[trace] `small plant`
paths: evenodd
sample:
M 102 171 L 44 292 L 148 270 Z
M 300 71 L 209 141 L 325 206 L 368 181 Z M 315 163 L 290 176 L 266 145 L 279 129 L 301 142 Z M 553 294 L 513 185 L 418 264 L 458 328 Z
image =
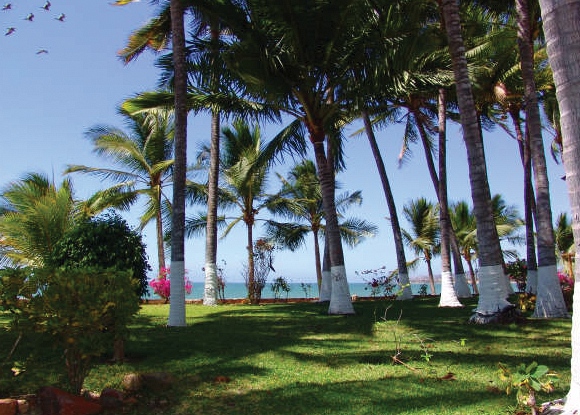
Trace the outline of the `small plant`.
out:
M 159 277 L 151 281 L 150 285 L 153 290 L 155 294 L 164 299 L 165 303 L 168 303 L 170 298 L 170 268 L 162 268 Z M 192 284 L 190 280 L 185 277 L 184 280 L 186 294 L 191 294 L 192 288 Z
M 301 283 L 301 288 L 304 293 L 306 299 L 307 299 L 311 298 L 312 286 L 311 284 L 307 283 Z
M 518 296 L 518 308 L 523 312 L 530 312 L 534 310 L 535 306 L 536 299 L 536 295 L 531 293 L 519 293 Z
M 517 401 L 519 405 L 530 408 L 532 415 L 538 414 L 538 407 L 536 403 L 536 393 L 542 391 L 550 393 L 554 390 L 554 384 L 553 379 L 558 376 L 549 370 L 546 365 L 538 365 L 537 361 L 530 364 L 531 365 L 520 364 L 514 372 L 504 365 L 499 362 L 499 376 L 500 380 L 507 383 L 506 392 L 509 395 L 514 388 L 517 392 Z
M 519 292 L 525 292 L 527 283 L 527 265 L 526 260 L 522 259 L 517 259 L 514 261 L 506 263 L 506 273 L 510 279 L 516 283 Z
M 280 276 L 275 279 L 271 284 L 271 289 L 274 294 L 274 298 L 276 299 L 280 299 L 283 292 L 287 293 L 286 294 L 286 298 L 288 298 L 288 293 L 289 293 L 291 289 L 289 285 L 287 280 L 284 277 Z
M 419 288 L 418 295 L 422 297 L 423 297 L 427 296 L 428 292 L 428 288 L 427 284 L 422 284 Z
M 572 278 L 562 271 L 558 271 L 557 275 L 560 283 L 560 285 L 565 302 L 568 309 L 570 312 L 572 309 L 572 303 L 574 287 L 574 278 Z
M 360 272 L 367 285 L 364 290 L 370 289 L 372 297 L 382 296 L 387 297 L 393 296 L 395 293 L 394 291 L 397 285 L 396 272 L 387 273 L 385 265 L 381 268 L 372 270 L 365 270 Z M 367 275 L 372 276 L 368 280 L 363 277 Z M 356 272 L 357 276 L 360 273 Z

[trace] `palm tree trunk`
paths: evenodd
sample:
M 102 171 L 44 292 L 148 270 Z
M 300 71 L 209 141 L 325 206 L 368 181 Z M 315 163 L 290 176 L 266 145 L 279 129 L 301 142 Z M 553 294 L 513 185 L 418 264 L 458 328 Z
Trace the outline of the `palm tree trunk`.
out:
M 330 256 L 332 289 L 328 313 L 331 314 L 354 314 L 344 263 L 344 257 L 334 197 L 334 169 L 331 168 L 332 161 L 327 158 L 324 150 L 325 134 L 321 127 L 315 128 L 309 128 L 314 149 L 322 195 L 329 246 Z
M 248 271 L 247 280 L 248 294 L 248 298 L 251 304 L 258 304 L 260 299 L 257 290 L 257 285 L 255 279 L 255 265 L 254 261 L 253 238 L 253 222 L 246 222 L 247 230 L 247 247 Z
M 313 233 L 314 244 L 315 258 L 315 262 L 317 282 L 318 290 L 319 294 L 321 291 L 322 281 L 323 277 L 322 272 L 322 267 L 320 251 L 319 239 L 319 234 L 318 230 L 314 230 Z
M 171 248 L 171 271 L 170 290 L 171 296 L 168 326 L 185 326 L 185 288 L 184 284 L 185 272 L 184 254 L 185 248 L 184 238 L 185 220 L 185 197 L 187 134 L 187 77 L 184 20 L 184 10 L 181 0 L 171 0 L 170 5 L 174 75 L 174 105 L 175 109 L 174 164 Z
M 526 122 L 529 134 L 536 195 L 538 270 L 538 286 L 534 317 L 544 318 L 565 317 L 569 316 L 566 307 L 557 275 L 557 266 L 548 179 L 544 148 L 541 130 L 541 123 L 534 77 L 533 46 L 532 41 L 528 0 L 516 0 L 516 9 L 518 17 L 518 44 L 520 55 L 520 62 L 524 87 Z
M 203 304 L 210 306 L 217 305 L 218 299 L 217 255 L 217 203 L 219 168 L 219 142 L 220 114 L 216 111 L 212 111 L 211 128 L 210 159 L 208 185 L 208 199 L 206 229 L 205 262 L 205 275 Z
M 580 40 L 577 35 L 580 31 L 580 0 L 540 0 L 544 32 L 546 37 L 549 61 L 552 68 L 561 115 L 560 121 L 563 137 L 563 160 L 573 220 L 573 233 L 575 241 L 580 241 L 580 224 L 578 220 L 580 216 L 580 163 L 580 115 L 580 66 Z M 563 415 L 570 415 L 580 411 L 580 310 L 580 290 L 575 290 L 573 303 L 572 338 L 571 382 Z M 580 250 L 576 247 L 576 260 L 575 277 L 576 281 L 580 281 Z
M 389 212 L 390 221 L 392 229 L 396 253 L 399 285 L 402 289 L 401 294 L 396 298 L 402 300 L 407 300 L 413 298 L 406 260 L 402 235 L 395 203 L 383 159 L 380 152 L 368 113 L 364 110 L 361 114 L 364 124 L 366 133 L 375 161 L 381 181 Z
M 429 283 L 431 292 L 431 295 L 435 295 L 437 294 L 435 284 L 433 272 L 431 262 L 431 253 L 427 251 L 424 251 L 425 260 L 427 265 Z
M 524 210 L 526 241 L 526 261 L 527 265 L 526 288 L 527 293 L 537 294 L 537 271 L 536 248 L 534 230 L 534 216 L 535 206 L 533 185 L 531 180 L 532 170 L 530 156 L 530 146 L 529 137 L 524 136 L 521 128 L 519 112 L 520 113 L 519 107 L 511 106 L 509 112 L 513 123 L 523 168 L 524 172 Z
M 332 288 L 331 275 L 330 268 L 330 255 L 328 237 L 325 232 L 325 239 L 323 256 L 322 267 L 322 280 L 321 287 L 319 293 L 319 302 L 329 302 L 331 298 Z
M 157 199 L 157 203 L 159 207 L 156 213 L 156 233 L 157 241 L 158 267 L 159 270 L 158 275 L 161 275 L 161 271 L 166 267 L 165 258 L 164 236 L 162 219 L 161 202 L 161 194 L 160 190 Z
M 439 307 L 461 307 L 462 305 L 457 298 L 458 294 L 457 289 L 458 283 L 454 287 L 451 269 L 451 256 L 450 254 L 452 229 L 449 215 L 447 191 L 446 148 L 446 91 L 440 87 L 438 97 L 438 151 L 439 170 L 438 187 L 439 211 L 441 258 L 441 291 Z
M 467 151 L 471 191 L 477 225 L 477 236 L 479 243 L 480 281 L 480 294 L 476 314 L 485 318 L 473 321 L 487 322 L 502 311 L 513 307 L 505 298 L 504 287 L 500 280 L 505 277 L 503 271 L 501 249 L 493 215 L 490 192 L 485 161 L 483 141 L 479 128 L 478 118 L 473 97 L 461 31 L 461 25 L 457 0 L 442 0 L 442 8 L 453 66 L 463 135 Z

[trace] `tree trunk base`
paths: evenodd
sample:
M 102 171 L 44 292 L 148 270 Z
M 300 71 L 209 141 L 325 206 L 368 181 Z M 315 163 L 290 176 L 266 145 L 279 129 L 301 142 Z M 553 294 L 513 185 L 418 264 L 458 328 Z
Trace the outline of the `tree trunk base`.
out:
M 520 311 L 516 307 L 515 305 L 511 304 L 496 312 L 488 314 L 484 314 L 476 311 L 469 319 L 469 323 L 476 324 L 508 324 L 516 322 L 522 322 L 524 318 Z

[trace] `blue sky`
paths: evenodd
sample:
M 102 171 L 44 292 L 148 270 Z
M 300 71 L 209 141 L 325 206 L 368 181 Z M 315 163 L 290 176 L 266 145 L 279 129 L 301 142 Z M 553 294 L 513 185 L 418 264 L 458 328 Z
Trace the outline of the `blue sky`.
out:
M 125 99 L 139 92 L 155 88 L 159 71 L 154 66 L 155 57 L 148 53 L 126 66 L 115 55 L 123 46 L 131 31 L 143 24 L 156 10 L 145 1 L 118 8 L 103 0 L 53 0 L 49 11 L 42 10 L 45 0 L 13 0 L 11 10 L 0 11 L 0 155 L 0 188 L 30 172 L 42 172 L 60 183 L 66 164 L 105 166 L 106 162 L 92 154 L 90 145 L 83 135 L 88 128 L 97 124 L 106 124 L 123 127 L 123 121 L 116 111 L 117 106 Z M 363 281 L 354 272 L 386 266 L 388 270 L 397 267 L 386 205 L 370 149 L 364 137 L 351 137 L 346 144 L 347 171 L 338 176 L 343 191 L 362 190 L 364 201 L 362 206 L 351 211 L 352 216 L 364 218 L 379 226 L 379 234 L 353 249 L 345 248 L 345 261 L 349 280 L 353 282 Z M 400 147 L 401 128 L 393 127 L 378 134 L 394 195 L 400 210 L 402 205 L 420 196 L 435 200 L 435 194 L 424 164 L 421 147 L 413 148 L 414 158 L 399 168 L 396 159 Z M 499 130 L 484 134 L 491 194 L 501 193 L 508 204 L 517 206 L 522 213 L 522 171 L 515 141 Z M 449 125 L 449 197 L 451 201 L 470 200 L 466 153 L 459 127 Z M 295 282 L 314 281 L 314 258 L 310 244 L 307 249 L 295 252 L 278 252 L 275 261 L 276 274 Z M 240 227 L 220 243 L 217 259 L 226 261 L 226 278 L 230 281 L 241 281 L 240 273 L 245 256 L 245 231 Z M 554 220 L 559 212 L 569 211 L 568 198 L 561 165 L 556 165 L 548 154 L 548 168 Z M 194 282 L 201 281 L 204 258 L 204 239 L 186 240 L 186 266 Z M 209 139 L 209 120 L 204 116 L 189 118 L 188 150 L 192 156 L 198 143 Z M 75 175 L 73 179 L 77 196 L 83 199 L 102 186 L 96 179 Z M 146 228 L 144 232 L 151 264 L 156 267 L 154 228 Z M 137 225 L 138 206 L 134 214 L 125 215 L 132 225 Z M 269 126 L 264 129 L 267 139 L 279 126 Z M 288 168 L 280 165 L 273 170 L 284 174 Z M 545 144 L 547 149 L 552 137 L 545 132 Z M 423 265 L 413 275 L 425 275 L 425 269 Z M 35 16 L 32 22 L 24 19 L 31 11 Z M 62 23 L 56 19 L 62 12 L 67 16 Z M 9 27 L 17 29 L 10 35 L 4 35 Z

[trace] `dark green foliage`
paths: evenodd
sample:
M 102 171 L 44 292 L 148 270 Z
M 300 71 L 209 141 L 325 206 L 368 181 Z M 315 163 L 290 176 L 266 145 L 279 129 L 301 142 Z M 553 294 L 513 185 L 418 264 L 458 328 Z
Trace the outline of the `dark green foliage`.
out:
M 49 266 L 69 268 L 88 268 L 113 269 L 127 271 L 132 271 L 133 278 L 138 279 L 139 283 L 137 294 L 142 297 L 148 293 L 147 271 L 151 269 L 148 263 L 145 247 L 140 234 L 130 228 L 124 219 L 115 214 L 107 214 L 79 223 L 59 240 L 48 262 Z
M 140 308 L 135 288 L 137 282 L 131 277 L 131 271 L 106 270 L 93 268 L 53 269 L 42 269 L 7 269 L 0 271 L 0 297 L 4 309 L 12 311 L 12 328 L 27 337 L 34 336 L 48 336 L 49 342 L 35 343 L 30 355 L 44 355 L 48 353 L 49 345 L 55 347 L 64 355 L 66 371 L 71 392 L 79 393 L 86 377 L 94 363 L 94 358 L 102 355 L 113 342 L 126 336 L 128 324 Z M 14 301 L 16 295 L 19 301 Z

